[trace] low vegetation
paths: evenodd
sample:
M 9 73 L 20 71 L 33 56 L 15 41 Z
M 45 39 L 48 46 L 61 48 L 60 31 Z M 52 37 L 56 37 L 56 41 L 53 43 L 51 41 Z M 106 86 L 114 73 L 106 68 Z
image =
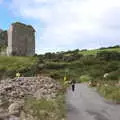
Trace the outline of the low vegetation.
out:
M 5 78 L 10 77 L 10 78 L 15 77 L 16 72 L 20 72 L 23 76 L 31 76 L 35 75 L 36 72 L 37 58 L 33 57 L 14 57 L 0 56 L 0 77 L 1 79 Z
M 22 119 L 26 118 L 31 119 L 31 117 L 35 120 L 63 120 L 65 116 L 64 99 L 64 91 L 60 91 L 55 99 L 48 100 L 46 99 L 40 99 L 38 100 L 34 98 L 26 98 L 25 103 L 24 109 L 24 113 L 25 114 L 21 115 Z M 20 72 L 22 76 L 28 76 L 26 77 L 34 76 L 40 72 L 40 69 L 37 68 L 41 67 L 38 65 L 40 65 L 37 57 L 15 57 L 0 56 L 0 75 L 1 79 L 12 78 L 14 78 L 17 72 Z M 55 65 L 51 63 L 50 66 L 46 64 L 45 68 L 48 69 L 50 69 L 48 68 Z M 54 69 L 57 67 L 53 67 Z M 58 66 L 59 67 L 62 65 Z M 26 116 L 27 115 L 29 116 Z
M 64 77 L 66 76 L 67 80 L 75 79 L 78 82 L 89 82 L 90 87 L 96 87 L 100 94 L 109 99 L 118 103 L 120 102 L 120 70 L 120 47 L 118 46 L 112 46 L 114 47 L 104 48 L 100 48 L 102 49 L 92 51 L 84 50 L 81 51 L 77 49 L 78 50 L 64 52 L 52 53 L 47 53 L 44 55 L 37 55 L 33 57 L 5 57 L 1 56 L 0 59 L 0 75 L 1 79 L 5 78 L 6 77 L 15 77 L 15 73 L 18 72 L 25 76 L 33 76 L 37 74 L 41 74 L 49 76 L 57 80 L 63 85 L 64 81 Z M 65 116 L 64 100 L 64 96 L 63 93 L 58 95 L 56 99 L 52 100 L 37 100 L 33 98 L 26 99 L 26 103 L 24 107 L 24 111 L 28 114 L 31 114 L 33 117 L 36 116 L 34 119 L 47 120 L 62 120 Z M 107 76 L 104 75 L 107 74 Z
M 37 56 L 39 60 L 38 64 L 38 70 L 40 70 L 39 72 L 46 74 L 62 82 L 63 82 L 64 75 L 65 76 L 66 76 L 68 80 L 73 79 L 74 79 L 78 82 L 85 82 L 89 81 L 90 84 L 91 82 L 91 86 L 93 86 L 97 87 L 99 92 L 104 96 L 109 99 L 119 101 L 120 96 L 119 95 L 119 88 L 115 85 L 118 84 L 120 79 L 119 72 L 120 74 L 120 46 L 112 46 L 114 47 L 102 48 L 95 50 L 90 51 L 88 50 L 78 50 L 64 52 L 52 53 L 47 53 L 44 55 L 39 55 Z M 105 92 L 107 87 L 104 87 L 105 83 L 104 82 L 106 79 L 108 86 L 113 86 L 109 88 L 113 92 Z M 104 75 L 107 73 L 109 75 L 105 78 L 104 79 Z M 110 82 L 108 81 L 112 81 L 112 83 Z M 100 86 L 96 86 L 99 85 L 100 83 Z M 116 95 L 117 97 L 114 96 Z
M 105 82 L 105 80 L 102 84 L 102 85 L 97 86 L 97 89 L 101 95 L 108 99 L 109 99 L 116 103 L 120 103 L 120 86 L 119 82 L 115 82 L 111 81 Z
M 63 95 L 59 94 L 61 95 L 57 96 L 57 98 L 53 100 L 47 100 L 45 99 L 37 100 L 33 98 L 30 98 L 26 100 L 26 103 L 24 107 L 24 110 L 26 114 L 32 115 L 32 117 L 36 120 L 64 120 L 65 116 L 65 112 L 66 114 L 64 104 L 65 104 L 64 101 L 64 95 L 62 94 Z
M 93 50 L 84 50 L 80 51 L 81 54 L 88 55 L 95 55 L 99 52 L 107 51 L 108 52 L 115 51 L 116 52 L 120 52 L 120 46 L 116 45 L 117 46 L 109 47 L 105 48 L 105 47 L 99 49 Z

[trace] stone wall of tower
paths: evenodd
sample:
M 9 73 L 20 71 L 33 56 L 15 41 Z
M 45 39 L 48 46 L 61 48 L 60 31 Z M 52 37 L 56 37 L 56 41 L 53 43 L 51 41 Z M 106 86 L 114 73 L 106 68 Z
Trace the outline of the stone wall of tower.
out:
M 28 26 L 24 24 L 19 23 L 15 23 L 11 25 L 8 31 L 8 43 L 7 54 L 10 56 L 33 56 L 35 53 L 35 31 L 32 26 Z

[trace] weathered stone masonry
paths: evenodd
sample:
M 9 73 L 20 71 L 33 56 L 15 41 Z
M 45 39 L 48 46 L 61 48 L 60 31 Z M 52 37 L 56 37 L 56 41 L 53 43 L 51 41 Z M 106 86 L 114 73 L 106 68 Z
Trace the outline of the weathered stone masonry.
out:
M 18 23 L 13 23 L 10 27 L 8 31 L 8 41 L 7 41 L 8 43 L 6 51 L 6 54 L 9 56 L 33 56 L 35 53 L 35 31 L 33 27 L 29 25 L 27 25 L 20 23 L 16 22 Z

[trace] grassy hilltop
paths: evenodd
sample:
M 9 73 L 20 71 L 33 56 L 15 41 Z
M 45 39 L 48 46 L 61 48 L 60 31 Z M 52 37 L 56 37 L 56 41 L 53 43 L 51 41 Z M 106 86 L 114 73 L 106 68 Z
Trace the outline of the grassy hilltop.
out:
M 111 51 L 120 52 L 120 48 L 104 48 L 102 49 L 90 50 L 85 51 L 87 50 L 80 51 L 81 54 L 88 55 L 95 55 L 99 52 L 106 51 L 110 52 Z

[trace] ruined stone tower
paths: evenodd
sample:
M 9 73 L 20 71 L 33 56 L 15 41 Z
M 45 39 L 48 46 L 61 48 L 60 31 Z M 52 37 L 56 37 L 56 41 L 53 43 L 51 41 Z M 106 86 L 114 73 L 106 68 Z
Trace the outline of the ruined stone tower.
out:
M 20 23 L 16 22 L 18 23 L 13 23 L 10 27 L 8 31 L 8 40 L 7 55 L 10 56 L 33 56 L 35 53 L 35 31 L 33 27 L 31 26 Z

